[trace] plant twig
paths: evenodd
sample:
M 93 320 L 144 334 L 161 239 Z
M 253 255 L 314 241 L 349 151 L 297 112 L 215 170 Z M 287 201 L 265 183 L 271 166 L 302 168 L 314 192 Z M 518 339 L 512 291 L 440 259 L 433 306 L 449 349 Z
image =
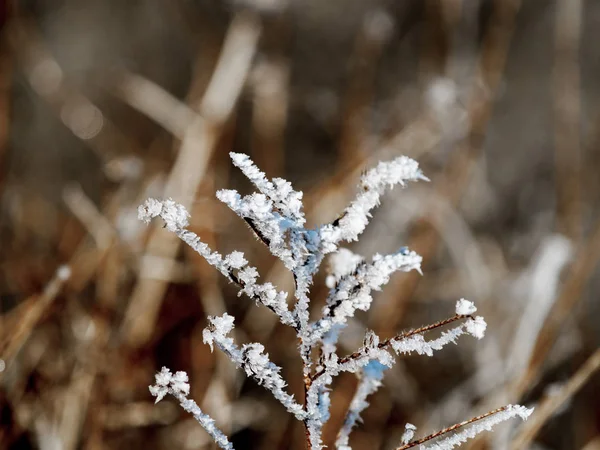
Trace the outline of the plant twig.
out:
M 443 435 L 451 432 L 457 429 L 488 417 L 503 411 L 506 411 L 508 407 L 505 406 L 488 412 L 484 414 L 477 416 L 465 421 L 455 424 L 451 426 L 438 431 L 420 439 L 410 442 L 400 447 L 396 448 L 396 450 L 405 450 L 422 444 L 426 442 L 439 437 Z
M 393 337 L 385 340 L 378 344 L 378 349 L 384 349 L 394 341 L 397 341 L 408 338 L 412 336 L 430 331 L 444 326 L 459 320 L 473 317 L 469 315 L 455 315 L 455 316 L 412 330 L 404 332 Z M 340 359 L 338 364 L 342 365 L 358 358 L 363 355 L 360 351 L 357 351 Z M 311 377 L 311 383 L 325 373 L 325 368 L 322 368 L 313 375 Z

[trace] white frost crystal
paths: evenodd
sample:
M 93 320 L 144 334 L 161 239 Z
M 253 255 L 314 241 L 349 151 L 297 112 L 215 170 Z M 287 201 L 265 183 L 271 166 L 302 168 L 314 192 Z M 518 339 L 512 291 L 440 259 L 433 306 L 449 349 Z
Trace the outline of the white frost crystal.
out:
M 433 352 L 441 349 L 445 346 L 451 343 L 456 343 L 457 338 L 465 334 L 470 334 L 478 338 L 484 337 L 478 333 L 485 331 L 485 321 L 483 330 L 475 330 L 467 324 L 470 322 L 476 322 L 470 318 L 467 322 L 443 332 L 437 339 L 427 341 L 422 334 L 415 334 L 406 338 L 396 339 L 392 339 L 391 346 L 398 354 L 408 354 L 414 352 L 421 355 L 433 356 Z M 483 321 L 481 317 L 477 318 Z
M 162 370 L 155 375 L 156 384 L 149 387 L 151 394 L 156 397 L 156 403 L 161 400 L 167 394 L 173 395 L 179 402 L 184 410 L 192 414 L 194 417 L 221 448 L 228 450 L 233 450 L 233 446 L 229 442 L 227 438 L 215 425 L 214 420 L 202 412 L 200 408 L 193 400 L 187 399 L 190 389 L 186 372 L 179 371 L 174 374 L 164 366 Z
M 416 426 L 408 422 L 405 426 L 405 430 L 401 438 L 402 445 L 403 444 L 407 444 L 413 439 L 415 432 L 417 428 Z
M 465 326 L 468 333 L 477 338 L 481 339 L 484 337 L 487 326 L 487 324 L 482 316 L 478 316 L 473 319 L 470 319 L 465 322 Z
M 170 231 L 174 232 L 180 229 L 185 228 L 188 224 L 189 214 L 184 206 L 175 202 L 171 199 L 161 201 L 151 198 L 138 208 L 138 218 L 144 222 L 149 223 L 151 219 L 160 215 L 163 220 L 164 220 L 166 228 Z
M 337 449 L 350 449 L 349 444 L 348 446 L 350 434 L 356 423 L 360 421 L 360 413 L 369 406 L 367 397 L 377 391 L 382 384 L 384 372 L 388 367 L 375 360 L 371 360 L 362 370 L 360 377 L 359 384 L 352 400 L 342 427 L 339 433 L 335 444 Z
M 329 258 L 329 266 L 330 274 L 326 279 L 326 283 L 327 287 L 331 288 L 335 287 L 336 283 L 343 277 L 351 274 L 363 260 L 362 256 L 356 254 L 349 250 L 341 247 L 337 252 L 332 254 Z
M 469 301 L 465 299 L 461 299 L 457 301 L 455 310 L 457 315 L 470 315 L 474 314 L 477 310 L 473 302 Z
M 226 262 L 231 268 L 235 269 L 239 269 L 247 265 L 248 261 L 244 258 L 244 254 L 243 253 L 238 251 L 234 251 L 226 258 Z
M 163 366 L 161 372 L 157 373 L 155 379 L 157 384 L 149 387 L 151 394 L 156 397 L 155 403 L 157 403 L 171 390 L 188 396 L 190 388 L 188 383 L 188 377 L 186 373 L 181 371 L 171 374 L 170 370 Z

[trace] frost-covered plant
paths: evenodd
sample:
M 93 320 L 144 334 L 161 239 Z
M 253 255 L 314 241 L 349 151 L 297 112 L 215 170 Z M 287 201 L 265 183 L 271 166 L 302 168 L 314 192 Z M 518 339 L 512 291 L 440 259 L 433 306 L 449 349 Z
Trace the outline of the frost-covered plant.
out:
M 203 332 L 203 340 L 212 348 L 216 346 L 250 377 L 269 390 L 278 401 L 306 427 L 308 449 L 322 449 L 321 432 L 329 417 L 329 391 L 333 378 L 343 372 L 356 373 L 361 380 L 335 445 L 339 449 L 349 449 L 349 436 L 361 413 L 368 406 L 367 397 L 380 387 L 386 369 L 394 364 L 392 353 L 401 354 L 415 353 L 429 356 L 466 333 L 481 340 L 487 327 L 484 318 L 472 315 L 477 311 L 472 302 L 461 298 L 457 303 L 454 316 L 382 341 L 373 331 L 367 331 L 362 346 L 350 355 L 338 356 L 337 337 L 357 310 L 369 310 L 372 300 L 372 292 L 382 289 L 394 272 L 420 271 L 421 257 L 405 247 L 392 254 L 374 256 L 370 262 L 339 245 L 356 240 L 368 223 L 373 209 L 386 189 L 412 181 L 427 180 L 414 160 L 404 157 L 380 163 L 361 177 L 359 194 L 335 221 L 313 228 L 305 228 L 305 218 L 302 209 L 302 193 L 294 190 L 289 182 L 280 178 L 268 180 L 245 154 L 231 153 L 232 161 L 256 187 L 259 192 L 244 196 L 233 190 L 219 190 L 216 196 L 245 221 L 258 237 L 295 277 L 295 301 L 292 308 L 288 307 L 287 294 L 269 283 L 260 283 L 257 269 L 251 266 L 240 251 L 223 256 L 212 250 L 187 228 L 189 215 L 185 208 L 171 200 L 148 199 L 139 209 L 139 218 L 147 223 L 159 215 L 168 229 L 189 245 L 239 288 L 239 295 L 245 294 L 277 315 L 281 323 L 294 329 L 299 339 L 299 352 L 303 363 L 304 401 L 300 402 L 287 392 L 279 367 L 271 362 L 260 342 L 238 346 L 230 336 L 234 326 L 234 318 L 228 314 L 208 318 L 209 324 Z M 425 443 L 466 425 L 461 431 L 422 448 L 450 449 L 497 423 L 514 416 L 525 419 L 532 411 L 523 407 L 510 405 L 414 441 L 416 427 L 407 423 L 401 448 L 408 448 Z M 149 389 L 158 402 L 168 393 L 176 397 L 186 411 L 190 411 L 221 448 L 233 448 L 226 437 L 188 396 L 187 374 L 164 369 L 156 375 L 156 384 Z M 330 291 L 318 320 L 309 322 L 309 288 L 326 254 L 330 254 L 330 273 L 326 281 Z M 437 338 L 425 339 L 426 332 L 454 323 Z M 318 360 L 312 357 L 316 348 L 320 350 Z

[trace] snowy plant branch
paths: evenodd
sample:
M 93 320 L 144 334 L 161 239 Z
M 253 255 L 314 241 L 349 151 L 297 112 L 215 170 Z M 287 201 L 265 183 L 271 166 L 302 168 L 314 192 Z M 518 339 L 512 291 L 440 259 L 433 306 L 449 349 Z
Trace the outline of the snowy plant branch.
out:
M 386 349 L 390 347 L 398 353 L 408 354 L 414 352 L 424 355 L 432 356 L 434 350 L 439 350 L 449 343 L 454 343 L 458 337 L 464 334 L 470 334 L 479 339 L 483 337 L 486 327 L 485 321 L 479 316 L 474 318 L 469 315 L 458 315 L 402 333 L 379 343 L 379 338 L 372 332 L 367 333 L 363 347 L 357 351 L 340 359 L 336 363 L 335 370 L 354 372 L 374 359 L 389 367 L 392 360 Z M 425 340 L 422 334 L 463 319 L 467 319 L 465 323 L 442 333 L 441 337 L 429 341 Z M 327 372 L 332 370 L 332 364 L 322 366 L 312 377 L 313 382 Z
M 202 412 L 199 406 L 192 400 L 187 398 L 190 390 L 187 373 L 179 371 L 173 374 L 164 366 L 161 371 L 156 374 L 155 378 L 156 384 L 149 387 L 151 394 L 156 397 L 156 404 L 168 394 L 174 396 L 179 402 L 183 409 L 193 415 L 195 419 L 207 432 L 222 449 L 233 450 L 233 447 L 223 432 L 216 427 L 213 419 L 209 416 Z
M 418 446 L 423 450 L 451 450 L 484 431 L 491 431 L 492 427 L 500 423 L 515 417 L 519 417 L 523 420 L 527 420 L 533 411 L 533 409 L 529 409 L 519 405 L 508 405 L 467 420 L 431 434 L 423 438 L 409 442 L 397 448 L 396 450 L 406 450 Z M 423 446 L 426 443 L 463 427 L 467 428 L 451 436 L 430 444 Z
M 393 355 L 416 354 L 429 356 L 466 334 L 482 339 L 487 325 L 482 317 L 474 315 L 477 309 L 472 302 L 461 298 L 455 305 L 455 316 L 398 335 L 382 341 L 373 331 L 366 331 L 362 347 L 343 358 L 337 355 L 337 339 L 357 310 L 367 311 L 373 302 L 372 292 L 381 290 L 396 272 L 421 271 L 421 256 L 405 247 L 386 255 L 377 254 L 369 261 L 347 249 L 339 248 L 340 243 L 356 240 L 364 230 L 383 193 L 396 185 L 405 186 L 408 181 L 427 180 L 414 160 L 404 157 L 380 163 L 361 177 L 359 194 L 333 223 L 306 229 L 302 206 L 302 192 L 295 191 L 289 182 L 280 178 L 268 179 L 245 154 L 230 153 L 232 161 L 259 191 L 243 196 L 234 190 L 219 190 L 216 196 L 241 218 L 293 275 L 295 283 L 295 303 L 290 310 L 287 294 L 269 283 L 258 283 L 259 273 L 238 250 L 224 256 L 209 248 L 197 235 L 188 229 L 189 212 L 171 199 L 161 200 L 149 199 L 137 209 L 140 220 L 149 223 L 153 218 L 160 217 L 169 231 L 174 233 L 240 289 L 238 295 L 244 294 L 273 311 L 281 323 L 294 329 L 298 338 L 304 384 L 303 405 L 286 391 L 286 383 L 281 374 L 281 368 L 272 362 L 261 343 L 236 344 L 231 336 L 235 319 L 228 314 L 208 318 L 209 323 L 203 332 L 203 341 L 213 349 L 215 345 L 239 368 L 267 390 L 297 419 L 304 423 L 307 449 L 322 450 L 322 428 L 329 419 L 330 393 L 333 378 L 344 372 L 356 373 L 360 382 L 336 441 L 336 449 L 349 450 L 350 434 L 368 403 L 367 398 L 381 386 L 385 370 L 395 363 Z M 531 411 L 519 406 L 507 406 L 433 434 L 418 441 L 412 441 L 416 428 L 407 423 L 402 449 L 416 446 L 467 425 L 464 430 L 427 448 L 450 449 L 475 434 L 515 415 L 525 418 Z M 162 369 L 150 391 L 159 400 L 169 393 L 177 398 L 184 409 L 190 412 L 222 448 L 232 448 L 228 440 L 192 400 L 187 399 L 189 387 L 186 373 Z M 325 282 L 330 290 L 320 315 L 314 322 L 309 322 L 310 287 L 324 259 L 329 254 L 330 272 Z M 424 334 L 450 325 L 438 336 L 426 340 Z
M 281 369 L 268 359 L 268 354 L 264 354 L 264 346 L 258 343 L 244 344 L 241 349 L 234 344 L 233 339 L 227 336 L 234 328 L 234 318 L 226 313 L 219 317 L 209 317 L 210 324 L 203 332 L 203 341 L 213 349 L 213 344 L 217 345 L 237 366 L 243 368 L 247 376 L 254 378 L 259 384 L 270 390 L 275 398 L 282 403 L 287 410 L 301 420 L 306 416 L 302 406 L 295 401 L 293 397 L 284 391 L 286 384 L 279 373 Z
M 417 162 L 407 157 L 402 156 L 388 162 L 381 162 L 374 168 L 367 171 L 361 178 L 359 187 L 361 191 L 357 197 L 345 210 L 342 215 L 331 224 L 321 227 L 320 236 L 323 243 L 323 250 L 326 254 L 336 250 L 340 242 L 357 240 L 358 236 L 363 232 L 370 219 L 370 211 L 379 204 L 381 195 L 385 192 L 386 188 L 391 188 L 396 185 L 405 186 L 406 181 L 416 181 L 420 180 L 429 181 L 420 170 Z
M 367 399 L 368 396 L 376 392 L 382 384 L 384 372 L 388 367 L 375 360 L 371 360 L 361 371 L 359 382 L 357 389 L 352 399 L 342 427 L 339 432 L 335 444 L 336 449 L 341 450 L 350 450 L 349 443 L 350 433 L 360 419 L 360 413 L 369 406 Z
M 338 253 L 338 259 L 343 258 L 350 263 L 345 267 L 336 267 L 336 273 L 328 278 L 332 288 L 322 312 L 322 318 L 313 325 L 311 340 L 312 345 L 319 342 L 325 333 L 329 332 L 333 326 L 346 324 L 348 318 L 354 316 L 357 309 L 365 311 L 370 308 L 372 300 L 371 292 L 380 290 L 388 282 L 391 275 L 397 271 L 408 272 L 412 270 L 419 270 L 422 259 L 418 254 L 404 247 L 396 253 L 384 256 L 377 254 L 373 257 L 373 261 L 369 264 L 363 261 L 358 262 L 357 256 L 348 250 L 342 248 Z
M 176 203 L 171 199 L 160 201 L 153 199 L 149 199 L 138 208 L 138 218 L 148 224 L 153 217 L 161 217 L 165 223 L 165 228 L 173 232 L 204 258 L 210 264 L 222 273 L 225 277 L 239 286 L 241 290 L 239 294 L 245 293 L 252 299 L 270 309 L 278 315 L 282 323 L 298 328 L 298 323 L 287 307 L 287 293 L 279 291 L 270 283 L 258 284 L 257 280 L 259 275 L 257 269 L 249 265 L 242 252 L 234 251 L 224 258 L 218 253 L 213 251 L 194 233 L 186 229 L 188 224 L 189 214 L 182 206 Z
M 319 394 L 327 385 L 331 384 L 333 378 L 342 372 L 357 372 L 367 366 L 376 364 L 389 368 L 394 364 L 394 359 L 387 349 L 391 347 L 397 354 L 415 352 L 432 356 L 434 350 L 439 350 L 449 343 L 454 343 L 461 334 L 470 334 L 479 339 L 483 337 L 486 325 L 482 317 L 473 318 L 470 314 L 475 312 L 477 308 L 471 303 L 461 298 L 456 305 L 456 312 L 466 312 L 470 315 L 458 314 L 450 318 L 403 333 L 381 342 L 375 333 L 368 331 L 365 337 L 363 346 L 355 352 L 340 359 L 335 353 L 327 353 L 322 359 L 321 364 L 317 371 L 305 381 L 306 401 L 308 409 L 319 410 Z M 447 325 L 466 318 L 466 322 L 441 334 L 437 339 L 426 341 L 422 334 Z M 306 421 L 308 429 L 312 431 L 311 436 L 319 436 L 322 425 L 319 420 L 309 416 Z M 350 409 L 350 417 L 344 425 L 353 428 L 350 422 L 356 420 L 361 410 L 360 397 L 355 405 L 356 411 L 356 418 Z M 362 388 L 374 392 L 380 384 L 372 383 Z M 341 449 L 349 448 L 344 442 L 344 432 L 342 432 Z M 310 445 L 315 446 L 320 445 L 320 441 L 315 441 Z

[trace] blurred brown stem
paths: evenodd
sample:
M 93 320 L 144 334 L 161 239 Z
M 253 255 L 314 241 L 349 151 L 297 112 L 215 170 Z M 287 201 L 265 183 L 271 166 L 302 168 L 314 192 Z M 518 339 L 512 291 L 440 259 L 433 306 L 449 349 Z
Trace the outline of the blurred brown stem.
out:
M 261 29 L 258 17 L 248 12 L 243 12 L 234 17 L 230 25 L 217 66 L 214 70 L 208 87 L 198 107 L 201 116 L 196 116 L 185 132 L 181 144 L 177 158 L 169 175 L 164 191 L 164 197 L 172 197 L 189 209 L 193 202 L 210 158 L 240 95 L 253 60 Z M 138 281 L 132 293 L 121 331 L 123 340 L 134 348 L 140 347 L 151 337 L 159 310 L 167 285 L 164 281 L 151 278 L 151 268 L 142 268 Z M 170 233 L 165 233 L 158 224 L 152 227 L 150 238 L 146 248 L 146 254 L 173 260 L 179 247 L 179 241 L 176 236 Z
M 581 27 L 583 4 L 582 0 L 559 0 L 556 5 L 555 26 L 554 104 L 555 168 L 556 185 L 557 223 L 557 230 L 577 242 L 581 239 L 582 228 L 581 217 L 582 212 L 581 185 L 581 158 L 580 117 L 581 113 L 579 60 L 578 56 L 580 49 Z
M 477 70 L 477 76 L 486 88 L 473 87 L 468 110 L 471 126 L 468 134 L 461 146 L 455 150 L 452 158 L 447 165 L 445 172 L 435 186 L 435 190 L 452 205 L 457 205 L 470 181 L 473 168 L 482 150 L 484 137 L 492 111 L 497 90 L 503 75 L 516 16 L 521 4 L 520 0 L 496 0 L 494 14 L 484 39 Z M 378 330 L 380 334 L 391 334 L 403 316 L 403 312 L 414 293 L 420 281 L 420 275 L 413 273 L 409 273 L 388 285 L 389 292 L 398 293 L 394 301 L 380 302 L 380 307 L 375 306 L 369 319 L 372 327 Z M 427 218 L 416 224 L 409 241 L 409 247 L 421 255 L 425 264 L 432 258 L 438 246 L 439 236 Z
M 536 408 L 535 413 L 531 419 L 521 428 L 519 435 L 515 438 L 511 444 L 511 450 L 527 449 L 535 437 L 549 418 L 567 401 L 584 386 L 587 381 L 600 369 L 600 348 L 591 355 L 579 369 L 559 391 L 554 393 L 548 394 Z

